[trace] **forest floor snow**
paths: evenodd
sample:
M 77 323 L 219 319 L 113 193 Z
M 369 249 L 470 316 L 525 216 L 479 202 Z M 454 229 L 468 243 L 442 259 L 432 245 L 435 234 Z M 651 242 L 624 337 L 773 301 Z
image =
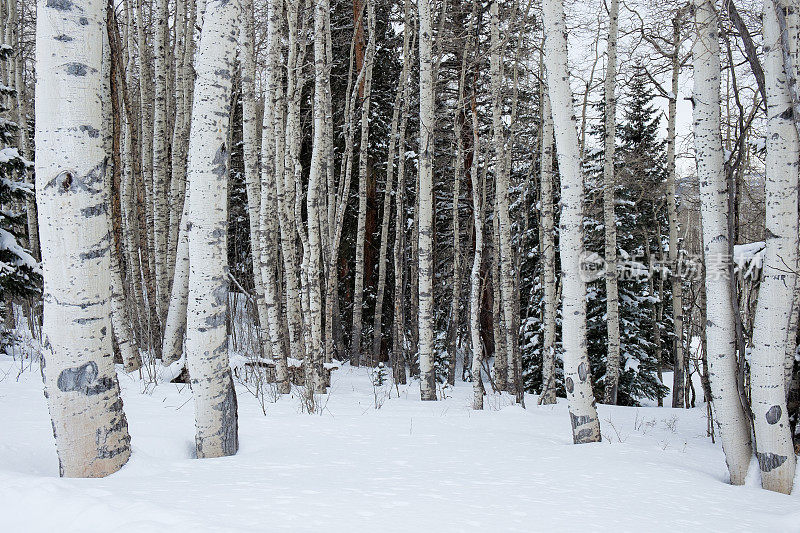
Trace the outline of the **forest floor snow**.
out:
M 470 410 L 471 385 L 465 382 L 446 390 L 446 400 L 421 403 L 417 381 L 395 389 L 387 385 L 375 389 L 369 371 L 346 366 L 335 372 L 330 395 L 321 397 L 321 414 L 303 414 L 297 393 L 263 405 L 247 389 L 238 385 L 240 452 L 232 458 L 194 460 L 193 404 L 188 386 L 165 383 L 148 387 L 137 375 L 119 374 L 134 452 L 127 466 L 106 479 L 60 479 L 52 433 L 38 368 L 31 368 L 19 375 L 19 363 L 0 355 L 0 532 L 79 532 L 382 531 L 800 531 L 800 495 L 786 496 L 761 490 L 755 475 L 742 487 L 729 486 L 722 450 L 706 436 L 706 407 L 684 410 L 651 407 L 633 408 L 599 406 L 603 443 L 573 446 L 565 400 L 554 406 L 536 406 L 536 397 L 526 396 L 527 410 L 514 405 L 509 397 L 491 395 L 482 413 Z

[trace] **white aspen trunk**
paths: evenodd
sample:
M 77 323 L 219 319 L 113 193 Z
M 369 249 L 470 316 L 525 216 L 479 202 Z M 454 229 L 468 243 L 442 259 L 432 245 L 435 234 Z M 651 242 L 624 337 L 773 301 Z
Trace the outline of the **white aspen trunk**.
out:
M 680 246 L 677 201 L 676 172 L 676 135 L 677 97 L 679 89 L 681 30 L 683 14 L 681 9 L 673 20 L 673 49 L 671 57 L 671 95 L 668 104 L 667 145 L 667 205 L 669 224 L 669 247 L 668 256 L 672 274 L 671 278 L 674 337 L 674 354 L 675 360 L 673 376 L 673 391 L 672 408 L 681 408 L 685 406 L 686 374 L 683 337 L 683 287 L 682 272 L 679 262 L 679 250 Z
M 139 209 L 143 210 L 146 223 L 141 226 L 140 230 L 145 238 L 142 247 L 147 264 L 145 270 L 145 282 L 148 294 L 148 304 L 151 316 L 153 307 L 155 303 L 155 293 L 153 233 L 153 209 L 151 189 L 153 173 L 153 119 L 154 110 L 153 67 L 151 63 L 152 54 L 145 29 L 147 22 L 144 15 L 145 11 L 144 6 L 148 0 L 137 0 L 137 42 L 139 50 L 139 68 L 140 120 L 139 131 L 141 166 L 140 184 L 143 194 L 144 206 L 140 205 Z
M 419 305 L 418 323 L 419 339 L 420 390 L 422 401 L 436 400 L 436 385 L 433 346 L 435 322 L 433 312 L 433 233 L 434 229 L 433 222 L 434 196 L 433 198 L 435 103 L 432 49 L 433 41 L 430 0 L 418 0 L 419 35 L 420 137 L 418 205 L 419 209 L 418 263 L 419 275 L 418 289 Z
M 562 275 L 562 327 L 564 374 L 574 443 L 600 442 L 600 427 L 591 384 L 591 374 L 587 352 L 586 293 L 585 282 L 581 276 L 581 262 L 584 249 L 583 238 L 583 178 L 578 146 L 578 136 L 567 67 L 567 44 L 563 0 L 544 0 L 543 5 L 543 17 L 545 32 L 545 62 L 547 73 L 548 92 L 551 102 L 561 182 L 560 252 Z
M 242 26 L 239 33 L 239 44 L 242 78 L 243 159 L 244 163 L 246 191 L 248 203 L 248 216 L 250 232 L 251 252 L 253 267 L 254 295 L 259 323 L 262 331 L 263 354 L 272 354 L 271 340 L 267 332 L 268 328 L 267 324 L 268 320 L 260 265 L 261 259 L 260 244 L 261 246 L 259 223 L 261 196 L 261 187 L 258 163 L 258 127 L 255 88 L 255 78 L 256 74 L 255 55 L 254 13 L 252 0 L 244 0 L 243 7 Z
M 368 24 L 369 41 L 364 59 L 364 67 L 365 71 L 363 87 L 361 115 L 361 134 L 358 165 L 359 201 L 355 255 L 355 269 L 352 335 L 351 340 L 351 364 L 357 366 L 362 363 L 361 358 L 362 318 L 363 311 L 365 267 L 364 263 L 366 234 L 367 198 L 367 185 L 369 166 L 369 143 L 371 91 L 372 75 L 376 44 L 374 13 L 374 0 L 367 0 Z
M 309 358 L 313 367 L 313 384 L 315 392 L 325 392 L 326 386 L 323 365 L 324 361 L 323 348 L 321 274 L 321 224 L 322 216 L 320 203 L 324 166 L 327 162 L 326 117 L 326 90 L 329 85 L 329 73 L 326 50 L 326 21 L 330 3 L 326 0 L 318 0 L 314 6 L 314 72 L 315 80 L 313 116 L 314 124 L 311 165 L 309 175 L 307 199 L 308 227 L 308 246 L 309 320 L 311 327 Z
M 277 259 L 279 255 L 277 236 L 278 229 L 275 215 L 278 211 L 276 192 L 276 145 L 275 124 L 279 108 L 277 104 L 278 85 L 280 80 L 277 74 L 280 58 L 280 20 L 282 9 L 281 0 L 270 0 L 268 4 L 267 61 L 266 77 L 267 99 L 263 120 L 262 139 L 261 198 L 259 218 L 261 265 L 261 273 L 264 290 L 269 335 L 272 346 L 272 356 L 276 365 L 276 381 L 280 394 L 288 394 L 290 390 L 287 361 L 287 356 L 282 339 L 282 326 L 281 299 L 276 276 L 279 269 Z
M 616 134 L 616 65 L 619 4 L 618 0 L 610 0 L 608 5 L 609 13 L 609 28 L 604 89 L 605 106 L 604 111 L 604 155 L 603 178 L 603 206 L 605 253 L 606 322 L 607 330 L 607 359 L 604 403 L 615 405 L 617 401 L 620 367 L 620 324 L 617 267 L 617 244 L 615 206 L 615 170 L 614 166 Z
M 697 36 L 692 49 L 694 68 L 694 137 L 700 192 L 705 263 L 705 278 L 707 301 L 707 319 L 705 327 L 708 347 L 707 355 L 711 389 L 716 416 L 732 484 L 737 485 L 744 483 L 752 454 L 749 424 L 741 402 L 737 384 L 737 361 L 733 304 L 730 283 L 729 231 L 727 221 L 728 190 L 726 182 L 720 123 L 720 69 L 717 15 L 710 0 L 694 0 L 695 21 Z
M 792 100 L 790 78 L 786 73 L 792 67 L 784 64 L 780 28 L 775 10 L 783 10 L 787 31 L 784 35 L 791 53 L 797 58 L 797 14 L 787 8 L 787 2 L 779 0 L 764 1 L 764 31 L 765 56 L 764 67 L 768 122 L 765 193 L 766 197 L 766 238 L 762 276 L 753 329 L 753 350 L 751 356 L 751 399 L 755 434 L 756 454 L 760 468 L 762 488 L 787 494 L 791 493 L 795 474 L 796 462 L 786 403 L 785 372 L 786 347 L 790 340 L 789 336 L 797 269 L 798 225 L 798 162 L 800 158 L 800 144 L 795 126 Z
M 394 169 L 394 160 L 397 153 L 397 140 L 400 115 L 403 104 L 403 100 L 410 64 L 409 53 L 410 35 L 411 29 L 405 25 L 403 39 L 403 64 L 398 82 L 391 121 L 389 145 L 387 160 L 386 180 L 384 193 L 379 260 L 379 274 L 373 325 L 373 338 L 372 357 L 373 361 L 379 361 L 382 336 L 382 323 L 388 262 L 387 260 L 388 250 L 389 225 L 391 217 L 391 207 L 393 191 Z M 396 231 L 401 233 L 403 225 L 398 225 Z M 404 158 L 404 154 L 400 153 L 400 158 Z M 397 203 L 396 209 L 401 209 Z M 406 4 L 405 10 L 409 9 Z
M 164 320 L 167 310 L 169 296 L 168 291 L 169 281 L 167 277 L 167 249 L 168 227 L 167 199 L 168 131 L 167 81 L 168 61 L 167 47 L 168 43 L 168 0 L 156 0 L 154 16 L 155 50 L 155 81 L 153 150 L 152 181 L 154 256 L 156 288 L 155 302 L 159 319 Z
M 66 477 L 103 477 L 120 469 L 130 457 L 130 439 L 113 361 L 110 313 L 111 285 L 109 277 L 109 230 L 106 209 L 108 200 L 105 186 L 106 160 L 101 132 L 103 128 L 103 34 L 105 30 L 105 3 L 97 0 L 85 0 L 79 7 L 40 0 L 37 4 L 36 47 L 37 72 L 36 97 L 36 155 L 35 162 L 44 276 L 43 377 L 59 460 L 59 475 Z
M 471 378 L 473 383 L 473 410 L 483 410 L 483 404 L 484 388 L 482 380 L 482 365 L 484 354 L 480 328 L 481 296 L 482 291 L 481 276 L 481 266 L 483 259 L 484 235 L 485 184 L 481 184 L 482 179 L 477 171 L 480 160 L 480 149 L 479 126 L 476 107 L 473 101 L 472 110 L 473 142 L 472 187 L 475 240 L 475 249 L 470 278 L 470 329 L 472 356 Z
M 189 292 L 189 248 L 187 231 L 189 222 L 188 203 L 187 199 L 181 220 L 177 246 L 171 297 L 164 329 L 164 337 L 162 347 L 162 365 L 167 366 L 181 358 L 183 354 L 184 335 L 186 331 L 187 311 Z
M 503 75 L 500 60 L 503 45 L 500 39 L 499 25 L 498 2 L 493 2 L 491 8 L 491 33 L 492 51 L 491 70 L 493 94 L 493 122 L 495 153 L 495 208 L 497 216 L 498 251 L 499 289 L 495 295 L 499 296 L 503 327 L 501 333 L 504 338 L 505 357 L 495 356 L 495 374 L 503 373 L 503 380 L 497 379 L 499 388 L 501 382 L 505 383 L 507 390 L 515 387 L 514 379 L 509 379 L 509 370 L 513 371 L 515 348 L 518 336 L 514 328 L 515 321 L 514 312 L 514 301 L 517 297 L 514 288 L 513 262 L 514 252 L 511 245 L 511 225 L 508 200 L 509 178 L 509 170 L 506 159 L 502 115 L 502 93 Z
M 22 42 L 20 38 L 20 28 L 22 28 L 22 15 L 21 10 L 17 10 L 17 0 L 9 0 L 9 18 L 12 22 L 10 29 L 12 33 L 12 46 L 18 56 L 14 61 L 14 87 L 16 91 L 15 100 L 16 107 L 15 120 L 18 126 L 19 143 L 18 147 L 21 154 L 27 157 L 30 149 L 28 139 L 28 124 L 27 124 L 25 95 L 26 91 L 23 79 L 25 63 L 22 53 Z M 37 219 L 37 208 L 34 196 L 28 195 L 26 199 L 26 211 L 28 235 L 28 247 L 35 258 L 40 258 L 40 249 Z M 26 182 L 31 184 L 31 172 L 25 171 Z
M 285 284 L 284 291 L 291 358 L 297 361 L 303 361 L 305 352 L 302 335 L 301 290 L 298 279 L 298 270 L 296 245 L 297 231 L 293 209 L 295 205 L 295 172 L 292 154 L 294 142 L 292 136 L 297 130 L 295 123 L 298 118 L 299 109 L 290 110 L 297 83 L 297 74 L 295 70 L 297 63 L 297 0 L 290 0 L 284 3 L 288 21 L 288 54 L 286 74 L 286 91 L 284 95 L 282 82 L 277 84 L 276 101 L 276 127 L 275 131 L 276 149 L 276 183 Z
M 117 168 L 106 172 L 104 183 L 105 193 L 109 203 L 104 209 L 109 233 L 109 272 L 111 288 L 110 303 L 113 335 L 121 355 L 125 372 L 131 372 L 141 368 L 142 362 L 134 343 L 131 327 L 125 303 L 124 287 L 119 255 L 118 240 L 114 230 L 114 210 L 110 204 L 118 200 L 112 198 L 114 173 L 121 173 L 121 169 Z M 103 126 L 101 132 L 103 143 L 103 150 L 113 164 L 119 161 L 113 153 L 114 120 L 121 117 L 115 117 L 112 105 L 112 60 L 108 33 L 103 31 L 103 60 L 102 83 Z
M 188 147 L 188 140 L 183 133 L 187 115 L 186 98 L 186 85 L 190 81 L 186 64 L 186 53 L 187 39 L 191 40 L 193 28 L 190 24 L 190 16 L 186 11 L 192 9 L 191 2 L 176 2 L 174 58 L 175 56 L 175 97 L 174 120 L 171 139 L 171 163 L 168 212 L 169 212 L 166 267 L 168 280 L 173 280 L 180 225 L 183 209 L 183 204 L 177 196 L 180 188 L 185 191 L 186 155 Z
M 542 376 L 542 391 L 539 403 L 548 405 L 556 403 L 555 349 L 557 297 L 556 292 L 556 278 L 553 185 L 554 181 L 553 160 L 554 129 L 550 101 L 546 88 L 543 83 L 541 92 L 542 110 L 541 173 L 540 181 L 541 193 L 541 251 L 543 259 L 544 310 L 543 317 Z
M 191 225 L 188 231 L 189 259 L 189 289 L 186 348 L 187 366 L 191 379 L 195 408 L 197 457 L 204 458 L 234 455 L 238 449 L 238 428 L 237 401 L 227 351 L 226 316 L 228 299 L 227 212 L 228 148 L 226 144 L 230 120 L 230 98 L 239 11 L 238 0 L 208 0 L 206 7 L 196 65 L 197 75 L 189 151 L 189 218 Z

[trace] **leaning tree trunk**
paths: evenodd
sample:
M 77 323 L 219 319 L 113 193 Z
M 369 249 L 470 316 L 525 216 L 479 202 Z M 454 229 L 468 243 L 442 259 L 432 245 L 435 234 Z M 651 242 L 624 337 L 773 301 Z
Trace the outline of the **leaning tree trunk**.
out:
M 436 400 L 436 384 L 433 347 L 434 333 L 433 296 L 433 211 L 434 207 L 433 180 L 435 105 L 432 50 L 433 40 L 430 7 L 430 0 L 418 0 L 419 33 L 420 97 L 420 127 L 419 182 L 418 196 L 419 200 L 419 247 L 418 251 L 419 275 L 418 289 L 419 301 L 418 329 L 419 339 L 420 390 L 422 400 Z
M 204 458 L 234 455 L 238 449 L 238 426 L 237 401 L 227 351 L 226 317 L 228 297 L 227 230 L 227 190 L 229 150 L 226 144 L 230 120 L 230 106 L 231 82 L 235 56 L 237 23 L 239 12 L 238 0 L 209 0 L 206 5 L 202 31 L 195 68 L 197 73 L 189 150 L 189 219 L 191 223 L 188 236 L 190 270 L 186 344 L 187 366 L 191 379 L 195 408 L 197 457 Z
M 542 352 L 542 392 L 540 398 L 542 404 L 556 404 L 555 347 L 557 298 L 556 297 L 556 280 L 553 184 L 554 180 L 553 161 L 553 153 L 554 133 L 551 106 L 547 90 L 543 87 L 541 97 L 543 105 L 541 159 L 541 214 L 542 234 L 541 251 L 543 258 L 544 307 L 543 320 L 544 330 Z
M 737 384 L 737 358 L 732 296 L 729 281 L 730 272 L 729 241 L 730 237 L 726 218 L 728 197 L 724 166 L 724 158 L 720 128 L 720 69 L 717 15 L 710 0 L 694 0 L 697 35 L 692 51 L 694 64 L 694 135 L 700 192 L 705 264 L 705 279 L 707 299 L 706 335 L 708 342 L 707 358 L 710 369 L 710 380 L 717 420 L 732 484 L 744 484 L 752 452 L 750 444 L 750 429 L 741 401 Z
M 798 163 L 800 156 L 800 145 L 794 125 L 795 115 L 785 111 L 793 108 L 791 91 L 794 74 L 792 66 L 783 63 L 783 46 L 795 48 L 797 33 L 797 14 L 788 11 L 782 0 L 766 0 L 764 4 L 765 82 L 767 95 L 768 125 L 766 167 L 766 238 L 762 276 L 753 329 L 753 350 L 751 356 L 751 394 L 757 459 L 761 470 L 762 486 L 766 489 L 789 494 L 792 490 L 796 462 L 786 403 L 785 374 L 786 347 L 789 339 L 797 267 L 798 227 Z M 785 25 L 779 26 L 776 10 L 783 10 Z
M 614 209 L 615 195 L 615 171 L 614 167 L 616 132 L 616 98 L 615 93 L 616 73 L 617 36 L 619 5 L 618 0 L 609 0 L 609 30 L 604 90 L 605 94 L 603 192 L 604 233 L 605 248 L 606 319 L 608 343 L 605 395 L 604 399 L 605 403 L 615 405 L 617 401 L 620 367 L 620 324 L 617 267 L 617 256 L 616 218 Z
M 110 296 L 107 196 L 105 187 L 106 159 L 101 132 L 103 125 L 102 87 L 103 65 L 103 35 L 105 31 L 105 1 L 89 0 L 71 4 L 71 9 L 64 9 L 62 4 L 41 0 L 37 4 L 36 47 L 37 73 L 36 94 L 36 150 L 35 165 L 44 279 L 43 376 L 59 461 L 60 476 L 69 477 L 103 477 L 120 469 L 130 457 L 130 439 L 114 366 L 109 302 Z
M 584 248 L 583 239 L 583 178 L 577 140 L 578 136 L 567 67 L 567 46 L 564 10 L 562 0 L 545 0 L 543 4 L 543 16 L 545 31 L 545 61 L 547 72 L 548 93 L 551 101 L 561 181 L 560 253 L 563 289 L 562 327 L 564 374 L 574 443 L 598 442 L 601 438 L 600 427 L 591 384 L 587 347 L 586 288 L 580 267 Z

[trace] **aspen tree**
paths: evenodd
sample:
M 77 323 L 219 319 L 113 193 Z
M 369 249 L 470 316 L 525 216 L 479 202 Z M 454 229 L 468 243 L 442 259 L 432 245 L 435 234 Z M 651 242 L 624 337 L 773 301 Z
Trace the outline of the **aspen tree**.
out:
M 189 264 L 189 282 L 186 349 L 187 366 L 191 379 L 195 410 L 197 457 L 204 458 L 234 455 L 238 449 L 238 428 L 237 401 L 227 351 L 226 317 L 228 300 L 227 229 L 227 203 L 228 157 L 227 134 L 230 124 L 230 99 L 239 11 L 238 0 L 207 0 L 195 68 L 197 73 L 189 150 L 189 218 L 192 224 L 188 232 Z
M 563 0 L 543 0 L 543 18 L 545 33 L 545 62 L 549 97 L 551 102 L 561 182 L 560 253 L 563 289 L 562 304 L 562 327 L 564 374 L 574 443 L 598 442 L 601 438 L 599 422 L 592 389 L 587 351 L 586 286 L 581 274 L 582 253 L 584 249 L 583 238 L 583 205 L 584 201 L 583 180 L 578 144 L 578 135 L 567 66 L 567 44 Z
M 43 377 L 59 460 L 59 475 L 67 477 L 103 477 L 120 469 L 130 457 L 130 439 L 113 361 L 110 313 L 111 284 L 109 277 L 109 230 L 106 208 L 108 200 L 105 186 L 106 160 L 101 132 L 103 128 L 103 35 L 105 28 L 105 3 L 98 0 L 64 3 L 37 1 L 36 49 L 37 70 L 36 99 L 36 186 L 44 274 Z
M 605 254 L 606 322 L 607 327 L 608 343 L 605 395 L 604 401 L 608 404 L 616 405 L 620 370 L 620 326 L 617 266 L 617 246 L 615 206 L 615 171 L 616 115 L 616 67 L 619 0 L 610 0 L 608 6 L 609 26 L 604 87 L 604 152 L 603 175 L 603 207 Z
M 705 324 L 710 382 L 714 408 L 732 484 L 738 485 L 744 483 L 752 454 L 749 425 L 738 391 L 735 328 L 730 280 L 729 233 L 727 219 L 728 191 L 726 183 L 720 121 L 720 68 L 717 15 L 711 0 L 694 0 L 695 25 L 697 33 L 692 49 L 694 72 L 694 135 L 698 176 L 699 180 L 704 251 L 707 320 Z
M 761 472 L 762 486 L 766 489 L 788 494 L 792 491 L 796 462 L 787 409 L 784 370 L 787 345 L 790 341 L 790 318 L 793 312 L 797 265 L 798 231 L 798 163 L 800 159 L 800 142 L 793 122 L 796 118 L 791 91 L 795 77 L 792 66 L 784 63 L 783 49 L 787 47 L 790 57 L 797 58 L 797 15 L 780 0 L 765 0 L 764 5 L 764 67 L 768 122 L 766 166 L 766 239 L 761 283 L 753 328 L 753 350 L 751 356 L 751 396 L 755 436 L 756 454 Z M 778 23 L 781 14 L 785 24 Z
M 540 178 L 541 196 L 541 222 L 542 228 L 541 251 L 543 258 L 544 303 L 543 326 L 544 330 L 542 352 L 542 392 L 540 398 L 542 404 L 556 404 L 555 356 L 556 312 L 557 305 L 554 224 L 554 209 L 553 186 L 554 179 L 553 162 L 553 151 L 554 135 L 552 113 L 550 101 L 546 88 L 542 82 L 541 98 L 542 104 L 542 117 L 541 174 Z
M 419 340 L 420 390 L 422 401 L 436 400 L 436 383 L 434 362 L 433 267 L 433 219 L 434 199 L 433 195 L 435 106 L 432 47 L 433 39 L 430 0 L 418 0 L 419 36 L 420 145 L 418 202 L 419 206 L 418 221 L 419 226 L 418 247 L 418 286 L 419 308 L 418 322 Z

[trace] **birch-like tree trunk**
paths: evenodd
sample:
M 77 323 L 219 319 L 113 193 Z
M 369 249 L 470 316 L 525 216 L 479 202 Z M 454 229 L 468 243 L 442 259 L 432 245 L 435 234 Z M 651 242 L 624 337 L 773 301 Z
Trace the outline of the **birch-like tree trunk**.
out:
M 555 347 L 557 298 L 556 293 L 556 279 L 553 184 L 554 183 L 553 156 L 554 131 L 550 101 L 546 87 L 542 86 L 541 97 L 542 107 L 541 174 L 540 178 L 541 196 L 541 251 L 543 258 L 543 275 L 544 295 L 542 365 L 542 392 L 540 398 L 542 404 L 556 404 Z
M 419 38 L 420 115 L 419 184 L 418 192 L 419 214 L 418 260 L 419 276 L 418 288 L 419 302 L 418 328 L 419 334 L 420 391 L 422 400 L 436 400 L 436 383 L 434 363 L 434 332 L 435 322 L 433 312 L 433 252 L 433 220 L 434 200 L 433 191 L 435 107 L 432 48 L 433 41 L 430 0 L 418 0 Z
M 581 276 L 581 262 L 584 249 L 583 238 L 583 178 L 577 140 L 578 136 L 567 67 L 567 44 L 563 0 L 543 0 L 543 17 L 545 32 L 545 62 L 547 73 L 548 93 L 551 101 L 561 182 L 560 253 L 563 289 L 562 302 L 562 328 L 564 373 L 574 443 L 598 442 L 601 438 L 599 422 L 590 379 L 591 375 L 587 352 L 586 291 L 585 281 Z
M 667 173 L 667 207 L 669 223 L 669 247 L 668 256 L 672 274 L 671 279 L 674 334 L 674 356 L 673 391 L 672 408 L 681 408 L 685 406 L 686 377 L 686 363 L 684 355 L 683 330 L 683 287 L 682 272 L 679 262 L 679 251 L 680 243 L 678 234 L 679 228 L 677 202 L 676 171 L 676 135 L 677 97 L 679 89 L 681 29 L 684 10 L 680 9 L 673 19 L 673 48 L 670 59 L 671 65 L 671 93 L 668 104 L 667 143 L 666 167 Z
M 157 0 L 154 9 L 155 55 L 155 89 L 153 122 L 154 126 L 153 139 L 152 187 L 153 213 L 153 230 L 154 240 L 153 244 L 156 285 L 156 297 L 155 302 L 159 319 L 163 321 L 167 311 L 169 296 L 168 292 L 169 282 L 167 275 L 167 240 L 168 236 L 167 185 L 167 168 L 169 163 L 168 150 L 168 117 L 167 94 L 169 22 L 168 0 Z
M 258 162 L 258 128 L 255 87 L 256 68 L 255 57 L 254 9 L 252 0 L 243 0 L 242 25 L 239 34 L 239 48 L 242 76 L 242 101 L 243 151 L 246 191 L 248 203 L 248 217 L 251 240 L 251 253 L 253 265 L 254 295 L 259 324 L 263 332 L 261 336 L 264 354 L 272 354 L 271 340 L 268 334 L 268 320 L 260 265 L 261 261 L 261 244 L 259 224 L 261 197 L 261 186 Z
M 367 205 L 367 186 L 369 167 L 369 141 L 371 92 L 372 76 L 376 45 L 374 14 L 374 0 L 367 0 L 367 11 L 369 39 L 364 61 L 364 76 L 361 113 L 361 133 L 358 164 L 359 202 L 356 239 L 354 288 L 353 319 L 351 342 L 351 364 L 358 366 L 361 362 L 361 346 L 363 303 L 364 299 L 365 257 Z
M 188 370 L 191 378 L 195 409 L 197 457 L 202 458 L 234 455 L 238 449 L 238 426 L 237 401 L 227 351 L 226 317 L 228 298 L 227 226 L 227 191 L 229 148 L 226 144 L 230 120 L 230 99 L 239 11 L 238 0 L 208 0 L 206 7 L 196 65 L 197 76 L 193 109 L 189 153 L 189 218 L 192 225 L 188 232 L 189 258 L 189 290 L 186 349 Z
M 322 307 L 321 277 L 322 272 L 321 257 L 322 250 L 321 205 L 324 171 L 328 161 L 326 150 L 328 145 L 326 122 L 326 93 L 330 84 L 326 48 L 326 21 L 330 3 L 326 0 L 318 0 L 314 6 L 314 73 L 315 79 L 313 116 L 314 126 L 311 164 L 309 174 L 307 199 L 309 260 L 308 265 L 309 301 L 309 320 L 311 324 L 311 344 L 309 350 L 313 371 L 314 391 L 325 392 L 326 388 L 324 369 Z
M 262 128 L 262 140 L 261 199 L 259 217 L 261 274 L 264 287 L 264 299 L 267 312 L 268 330 L 272 346 L 272 357 L 276 365 L 276 381 L 280 394 L 289 394 L 291 387 L 289 380 L 287 358 L 282 335 L 283 316 L 281 312 L 281 300 L 277 277 L 279 271 L 278 226 L 275 215 L 278 210 L 276 190 L 276 138 L 275 129 L 277 120 L 282 120 L 282 114 L 277 102 L 279 78 L 280 45 L 282 4 L 282 0 L 269 0 L 267 19 L 267 61 L 265 85 L 267 90 L 266 102 Z
M 608 5 L 609 17 L 609 26 L 604 87 L 604 155 L 603 178 L 603 202 L 605 257 L 606 319 L 607 333 L 607 357 L 605 391 L 604 403 L 615 405 L 617 401 L 620 367 L 620 327 L 617 264 L 617 248 L 615 202 L 615 167 L 616 117 L 616 65 L 619 4 L 618 0 L 610 0 Z
M 103 36 L 105 29 L 105 2 L 98 0 L 64 4 L 41 0 L 37 2 L 36 49 L 37 71 L 36 98 L 36 154 L 35 163 L 44 278 L 43 371 L 45 390 L 56 442 L 60 475 L 67 477 L 103 477 L 120 469 L 130 457 L 130 439 L 114 366 L 109 302 L 111 295 L 106 188 L 104 187 L 106 160 L 101 132 L 103 128 Z
M 187 311 L 189 292 L 189 265 L 188 232 L 189 215 L 188 210 L 188 201 L 185 200 L 185 207 L 181 218 L 178 239 L 171 296 L 164 328 L 164 335 L 162 347 L 162 364 L 166 366 L 180 359 L 183 354 L 183 343 L 186 330 Z
M 472 407 L 476 410 L 483 410 L 483 404 L 484 388 L 482 378 L 482 365 L 485 355 L 481 334 L 481 325 L 480 321 L 482 285 L 481 280 L 481 266 L 483 261 L 484 243 L 484 215 L 486 199 L 484 177 L 478 171 L 480 160 L 480 149 L 479 126 L 476 106 L 473 94 L 472 110 L 473 146 L 474 153 L 472 167 L 472 186 L 473 212 L 475 239 L 475 248 L 470 277 L 470 331 L 472 355 L 471 377 L 473 384 L 473 398 Z
M 762 277 L 753 330 L 753 350 L 751 356 L 751 397 L 755 434 L 756 454 L 761 471 L 762 486 L 766 489 L 788 494 L 792 491 L 796 462 L 786 403 L 785 372 L 786 347 L 790 340 L 790 325 L 797 274 L 798 222 L 798 163 L 800 159 L 800 144 L 794 123 L 796 110 L 787 114 L 793 107 L 791 90 L 794 74 L 792 65 L 784 65 L 783 50 L 786 45 L 790 56 L 797 59 L 797 14 L 787 8 L 786 2 L 779 0 L 764 1 L 764 67 L 768 122 L 765 193 L 766 197 L 766 237 Z M 784 10 L 785 30 L 782 40 L 777 10 Z
M 727 221 L 728 188 L 726 183 L 720 123 L 720 69 L 717 14 L 711 0 L 694 0 L 695 22 L 697 34 L 692 50 L 694 66 L 694 137 L 700 193 L 705 265 L 705 280 L 707 299 L 707 319 L 705 329 L 708 342 L 707 355 L 715 412 L 732 484 L 738 485 L 744 483 L 752 453 L 750 442 L 750 429 L 741 401 L 737 384 L 737 358 L 732 295 L 730 289 L 729 231 Z

